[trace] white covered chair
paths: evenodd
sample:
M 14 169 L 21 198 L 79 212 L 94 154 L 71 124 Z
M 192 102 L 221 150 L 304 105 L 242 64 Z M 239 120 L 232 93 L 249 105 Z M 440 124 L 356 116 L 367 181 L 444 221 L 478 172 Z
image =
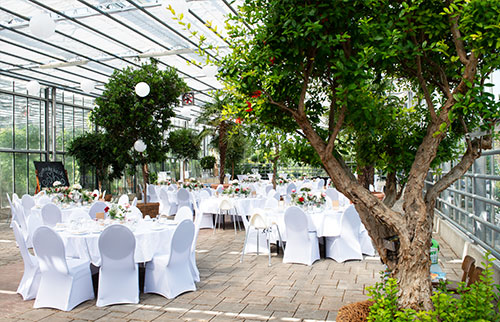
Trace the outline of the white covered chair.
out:
M 193 214 L 192 210 L 188 207 L 187 206 L 183 206 L 178 210 L 176 216 L 175 214 L 174 221 L 177 223 L 179 223 L 186 219 L 189 220 L 193 221 Z
M 194 239 L 195 227 L 193 222 L 189 220 L 184 220 L 178 224 L 169 243 L 162 254 L 154 256 L 152 260 L 146 264 L 144 293 L 154 293 L 159 294 L 169 299 L 171 299 L 185 292 L 197 290 L 192 274 L 190 266 L 190 259 L 193 240 Z
M 35 298 L 38 290 L 40 281 L 41 273 L 39 267 L 38 261 L 36 257 L 30 254 L 27 248 L 20 228 L 17 222 L 13 222 L 13 227 L 14 235 L 22 257 L 24 264 L 24 271 L 23 276 L 21 280 L 17 289 L 17 293 L 21 295 L 24 300 L 30 300 Z
M 21 203 L 24 209 L 25 216 L 27 217 L 31 214 L 31 210 L 35 205 L 35 200 L 32 196 L 28 194 L 24 194 L 21 199 Z
M 51 202 L 50 196 L 49 198 L 48 196 L 44 194 L 45 195 L 41 195 L 37 200 L 37 202 L 39 206 L 43 206 Z
M 269 195 L 269 191 L 273 190 L 273 185 L 268 185 L 265 187 L 265 191 L 266 195 Z
M 49 203 L 42 207 L 41 212 L 43 224 L 50 227 L 55 227 L 57 223 L 61 223 L 62 221 L 62 213 L 60 209 L 55 204 L 51 203 Z
M 128 204 L 129 204 L 130 201 L 128 196 L 127 194 L 123 194 L 119 197 L 118 201 L 118 205 L 123 205 L 121 206 Z M 149 194 L 149 190 L 148 188 L 148 192 Z
M 196 204 L 194 204 L 195 210 L 195 218 L 194 222 L 195 228 L 194 236 L 191 248 L 190 263 L 190 267 L 193 278 L 195 282 L 200 282 L 200 276 L 199 271 L 197 267 L 196 260 L 196 247 L 197 239 L 201 225 L 203 217 L 201 212 Z
M 7 199 L 10 207 L 11 213 L 11 220 L 10 227 L 12 228 L 15 215 L 14 216 L 13 204 L 10 197 L 8 193 L 6 193 Z
M 297 187 L 294 182 L 290 183 L 287 187 L 286 194 L 289 195 L 294 191 L 296 192 L 297 191 Z
M 372 240 L 368 233 L 368 232 L 363 224 L 361 224 L 360 227 L 359 239 L 362 253 L 363 254 L 370 256 L 374 256 L 375 254 L 375 250 L 373 245 Z
M 65 311 L 69 311 L 79 304 L 83 302 L 94 298 L 90 267 L 90 261 L 81 259 L 71 259 L 65 257 L 65 249 L 64 244 L 60 236 L 51 228 L 45 226 L 41 226 L 35 232 L 33 238 L 34 249 L 39 263 L 41 274 L 40 283 L 34 304 L 34 308 L 40 308 L 47 307 L 59 309 Z
M 177 205 L 178 209 L 184 206 L 186 206 L 192 209 L 192 206 L 190 194 L 188 190 L 184 188 L 180 188 L 177 192 Z
M 203 188 L 202 191 L 205 191 L 210 195 L 208 196 L 212 196 L 212 189 L 210 188 Z
M 147 198 L 148 202 L 154 203 L 159 202 L 159 200 L 158 195 L 156 190 L 156 186 L 151 184 L 147 184 Z
M 92 219 L 87 212 L 83 209 L 76 209 L 72 211 L 69 217 L 70 221 L 89 221 Z
M 347 260 L 362 260 L 363 258 L 359 238 L 361 222 L 357 212 L 353 204 L 346 209 L 341 218 L 340 233 L 339 237 L 326 237 L 326 243 L 325 247 L 326 251 L 326 256 L 333 259 L 338 262 L 343 262 Z
M 308 232 L 308 220 L 306 214 L 299 207 L 291 206 L 285 212 L 284 219 L 285 223 L 287 243 L 284 251 L 283 262 L 286 263 L 300 263 L 310 265 L 320 258 L 318 239 L 315 232 Z
M 138 222 L 139 222 L 143 220 L 143 215 L 141 211 L 138 207 L 134 206 L 130 206 L 129 209 L 130 212 L 126 214 L 126 219 L 129 220 L 135 220 Z
M 104 210 L 107 206 L 107 204 L 105 202 L 101 201 L 97 201 L 93 203 L 89 211 L 89 216 L 93 219 L 95 219 L 97 213 L 102 213 L 106 212 Z
M 11 210 L 13 214 L 13 221 L 17 222 L 19 225 L 23 236 L 28 248 L 32 247 L 31 240 L 28 227 L 26 218 L 24 214 L 24 209 L 20 203 L 19 198 L 17 201 L 13 200 L 12 203 L 12 208 Z
M 177 211 L 177 205 L 171 202 L 168 193 L 167 189 L 163 186 L 160 190 L 159 195 L 159 201 L 160 205 L 159 212 L 160 214 L 169 216 L 175 214 Z
M 99 285 L 97 301 L 96 305 L 100 307 L 113 304 L 126 303 L 139 303 L 139 281 L 138 264 L 135 263 L 134 258 L 136 243 L 135 237 L 128 227 L 121 225 L 110 225 L 101 234 L 99 238 L 98 245 L 101 256 L 101 264 L 99 272 Z
M 327 188 L 325 192 L 328 197 L 333 201 L 336 200 L 338 201 L 339 199 L 339 195 L 338 191 L 334 188 Z
M 317 185 L 317 189 L 323 190 L 322 189 L 324 188 L 325 184 L 325 180 L 323 179 L 319 179 Z
M 132 206 L 137 206 L 138 199 L 136 198 L 138 197 L 134 197 L 134 198 L 131 203 Z
M 207 206 L 205 206 L 208 201 L 204 201 L 207 200 L 201 196 L 200 201 L 199 208 L 196 212 L 196 217 L 201 217 L 200 220 L 200 228 L 208 228 L 212 229 L 214 228 L 213 213 L 205 211 L 206 207 Z M 203 190 L 200 194 L 204 192 L 207 192 Z

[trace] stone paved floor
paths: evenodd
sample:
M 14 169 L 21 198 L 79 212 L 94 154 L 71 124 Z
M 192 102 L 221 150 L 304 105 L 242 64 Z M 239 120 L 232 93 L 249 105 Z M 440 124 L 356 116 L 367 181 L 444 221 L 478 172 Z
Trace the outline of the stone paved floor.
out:
M 0 225 L 0 321 L 326 321 L 335 321 L 339 308 L 346 304 L 366 299 L 366 287 L 372 285 L 379 280 L 379 272 L 383 268 L 378 258 L 367 258 L 362 261 L 353 261 L 340 264 L 330 259 L 322 259 L 309 267 L 301 264 L 282 264 L 282 255 L 273 254 L 271 268 L 267 264 L 267 256 L 246 255 L 243 263 L 239 262 L 244 236 L 244 232 L 239 232 L 235 237 L 234 230 L 218 231 L 214 236 L 211 230 L 201 230 L 198 241 L 197 260 L 201 275 L 201 282 L 197 284 L 197 291 L 184 294 L 172 300 L 153 294 L 141 294 L 139 305 L 117 305 L 101 308 L 95 307 L 95 300 L 84 302 L 68 313 L 52 309 L 32 309 L 33 301 L 25 301 L 15 292 L 22 275 L 23 265 L 11 231 L 4 220 Z M 440 260 L 449 277 L 455 280 L 460 272 L 460 259 L 441 241 Z

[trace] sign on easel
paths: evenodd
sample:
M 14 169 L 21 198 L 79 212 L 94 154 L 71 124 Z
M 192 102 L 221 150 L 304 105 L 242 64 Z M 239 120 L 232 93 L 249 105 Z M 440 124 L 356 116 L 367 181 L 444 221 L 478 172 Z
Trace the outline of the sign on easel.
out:
M 59 161 L 53 162 L 48 162 L 34 161 L 35 170 L 37 182 L 36 194 L 43 188 L 48 187 L 52 187 L 55 181 L 59 181 L 61 184 L 61 186 L 69 186 L 69 180 L 65 169 L 63 163 Z

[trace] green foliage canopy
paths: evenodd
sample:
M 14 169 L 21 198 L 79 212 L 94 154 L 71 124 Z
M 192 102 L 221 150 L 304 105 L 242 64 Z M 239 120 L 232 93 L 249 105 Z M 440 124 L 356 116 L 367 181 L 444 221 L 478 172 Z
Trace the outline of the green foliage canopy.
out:
M 192 129 L 185 128 L 182 128 L 171 131 L 167 140 L 168 145 L 172 153 L 182 160 L 194 159 L 198 159 L 201 149 L 200 142 L 201 144 L 200 136 Z

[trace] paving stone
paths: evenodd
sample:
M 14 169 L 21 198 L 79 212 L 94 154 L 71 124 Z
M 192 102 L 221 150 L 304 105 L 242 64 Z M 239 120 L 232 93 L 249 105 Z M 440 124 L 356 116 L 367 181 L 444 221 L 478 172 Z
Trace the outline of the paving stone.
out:
M 127 319 L 133 319 L 146 321 L 150 321 L 160 316 L 163 312 L 156 310 L 147 310 L 142 308 L 137 310 L 126 316 Z
M 23 313 L 18 316 L 21 319 L 29 320 L 34 321 L 38 321 L 53 314 L 57 312 L 56 310 L 50 309 L 45 309 L 41 308 L 43 309 L 31 309 L 28 311 Z

